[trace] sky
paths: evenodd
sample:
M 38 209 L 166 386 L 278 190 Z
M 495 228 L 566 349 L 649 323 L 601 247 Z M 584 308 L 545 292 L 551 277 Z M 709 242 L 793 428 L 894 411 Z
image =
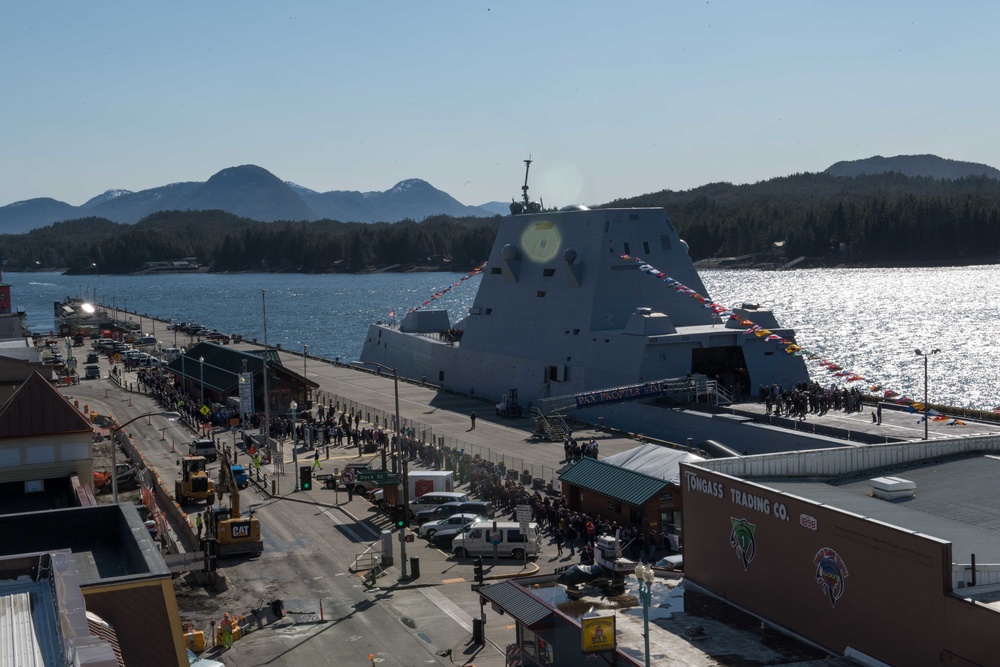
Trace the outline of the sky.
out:
M 664 189 L 684 190 L 713 182 L 750 183 L 795 173 L 821 171 L 838 160 L 925 153 L 1000 167 L 998 2 L 708 2 L 548 0 L 541 2 L 479 0 L 264 2 L 8 2 L 0 10 L 0 204 L 48 196 L 77 206 L 108 189 L 140 190 L 180 181 L 203 181 L 225 167 L 255 163 L 283 179 L 316 190 L 386 190 L 405 178 L 421 178 L 469 206 L 520 197 L 525 158 L 531 157 L 530 194 L 548 206 L 600 203 Z

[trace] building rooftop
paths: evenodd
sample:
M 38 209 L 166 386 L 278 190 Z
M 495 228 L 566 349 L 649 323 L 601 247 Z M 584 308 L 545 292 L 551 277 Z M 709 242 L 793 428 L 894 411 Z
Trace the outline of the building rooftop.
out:
M 173 625 L 180 626 L 172 591 L 170 572 L 134 506 L 129 504 L 69 508 L 51 511 L 0 515 L 0 560 L 24 560 L 24 555 L 55 553 L 72 573 L 80 599 L 69 599 L 69 608 L 96 614 L 110 625 L 117 635 L 125 664 L 176 665 Z M 91 635 L 84 615 L 80 620 L 77 635 L 84 639 Z
M 638 506 L 642 505 L 667 484 L 667 480 L 584 457 L 583 459 L 560 470 L 559 475 L 562 481 L 629 504 Z
M 156 578 L 171 575 L 133 504 L 69 508 L 61 510 L 0 515 L 0 533 L 9 537 L 0 542 L 0 556 L 65 549 L 72 551 L 82 586 L 107 583 L 111 580 Z
M 1000 474 L 1000 456 L 979 453 L 961 455 L 912 463 L 862 474 L 854 473 L 821 479 L 768 478 L 746 477 L 747 480 L 908 530 L 952 542 L 952 557 L 959 562 L 967 562 L 972 553 L 981 563 L 1000 563 L 1000 496 L 994 492 L 995 481 Z M 913 497 L 894 500 L 883 500 L 872 496 L 869 479 L 887 475 L 902 478 L 917 484 Z

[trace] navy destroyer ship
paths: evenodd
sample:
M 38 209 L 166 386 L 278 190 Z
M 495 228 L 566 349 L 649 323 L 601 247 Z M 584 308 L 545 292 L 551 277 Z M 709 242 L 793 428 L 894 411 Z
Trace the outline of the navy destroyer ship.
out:
M 361 363 L 376 362 L 396 369 L 399 375 L 464 394 L 488 398 L 501 406 L 566 410 L 619 402 L 624 399 L 693 391 L 717 404 L 756 394 L 760 385 L 789 388 L 810 378 L 803 358 L 794 353 L 794 331 L 781 327 L 770 310 L 746 303 L 722 309 L 711 300 L 681 238 L 663 208 L 590 209 L 577 205 L 549 213 L 528 197 L 528 159 L 521 201 L 511 203 L 511 214 L 503 219 L 483 273 L 476 297 L 466 316 L 453 324 L 446 310 L 414 309 L 399 321 L 370 324 L 360 357 Z M 636 414 L 633 405 L 601 410 L 600 418 L 618 421 L 617 427 L 649 434 L 662 430 Z

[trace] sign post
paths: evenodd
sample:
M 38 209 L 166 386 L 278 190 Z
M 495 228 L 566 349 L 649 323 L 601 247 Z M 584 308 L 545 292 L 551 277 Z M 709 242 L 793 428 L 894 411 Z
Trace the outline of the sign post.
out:
M 516 513 L 519 524 L 519 529 L 522 536 L 526 543 L 528 539 L 529 528 L 532 517 L 532 511 L 530 505 L 518 505 L 516 508 Z M 527 554 L 527 549 L 526 546 L 523 550 L 524 556 L 524 565 L 526 568 Z
M 358 470 L 356 474 L 356 478 L 358 482 L 373 482 L 378 485 L 393 484 L 397 484 L 396 478 L 396 474 L 390 472 L 385 470 Z
M 497 522 L 493 521 L 491 536 L 491 540 L 493 547 L 493 562 L 495 566 L 497 564 L 498 554 L 498 546 L 500 542 L 500 535 L 497 528 Z

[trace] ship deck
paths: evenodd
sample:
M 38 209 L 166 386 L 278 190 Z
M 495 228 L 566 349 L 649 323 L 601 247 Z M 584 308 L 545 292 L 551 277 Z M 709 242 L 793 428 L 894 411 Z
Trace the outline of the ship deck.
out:
M 871 418 L 876 411 L 876 405 L 866 403 L 860 412 L 830 411 L 823 415 L 807 414 L 806 419 L 767 416 L 765 404 L 754 401 L 734 404 L 726 407 L 725 411 L 754 417 L 757 422 L 809 432 L 818 427 L 835 429 L 858 438 L 864 434 L 864 442 L 894 442 L 923 439 L 925 431 L 921 413 L 909 412 L 905 407 L 890 403 L 882 403 L 881 425 Z M 961 437 L 973 435 L 1000 435 L 1000 423 L 978 421 L 966 416 L 964 410 L 956 409 L 947 413 L 948 421 L 927 421 L 927 434 L 930 439 Z M 948 425 L 954 419 L 964 423 Z

